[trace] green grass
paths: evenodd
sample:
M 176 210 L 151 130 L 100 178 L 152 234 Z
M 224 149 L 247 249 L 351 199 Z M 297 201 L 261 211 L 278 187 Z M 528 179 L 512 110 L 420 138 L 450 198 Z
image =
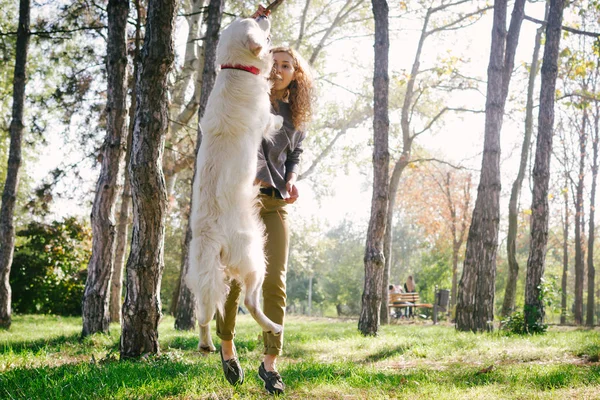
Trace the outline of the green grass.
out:
M 553 328 L 545 335 L 525 337 L 457 332 L 452 326 L 432 326 L 430 322 L 382 326 L 379 337 L 362 337 L 357 330 L 357 320 L 345 320 L 290 317 L 286 320 L 284 356 L 278 365 L 287 387 L 285 398 L 298 399 L 543 399 L 600 399 L 600 330 Z M 110 335 L 95 335 L 80 341 L 81 319 L 29 315 L 14 317 L 12 329 L 0 332 L 0 398 L 27 399 L 258 399 L 266 396 L 256 372 L 261 359 L 262 343 L 257 325 L 247 316 L 239 316 L 236 344 L 242 365 L 246 371 L 246 382 L 234 389 L 223 378 L 218 354 L 202 355 L 196 351 L 197 337 L 194 332 L 179 332 L 173 329 L 173 318 L 165 317 L 160 326 L 161 355 L 147 357 L 139 361 L 118 361 L 119 325 L 112 325 Z

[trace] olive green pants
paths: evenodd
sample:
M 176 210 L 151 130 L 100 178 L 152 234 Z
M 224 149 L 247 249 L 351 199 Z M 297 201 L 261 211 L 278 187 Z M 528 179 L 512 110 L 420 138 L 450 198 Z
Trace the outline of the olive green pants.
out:
M 267 263 L 265 279 L 262 287 L 263 291 L 263 310 L 266 316 L 274 322 L 283 326 L 286 306 L 286 273 L 288 256 L 289 238 L 286 204 L 283 200 L 260 194 L 259 199 L 261 203 L 260 216 L 266 228 L 265 254 Z M 233 340 L 235 335 L 235 326 L 241 290 L 240 284 L 233 279 L 230 286 L 230 290 L 224 306 L 224 316 L 217 314 L 216 323 L 216 335 L 223 340 Z M 279 336 L 275 336 L 269 333 L 263 332 L 264 354 L 280 355 L 283 344 L 283 333 Z

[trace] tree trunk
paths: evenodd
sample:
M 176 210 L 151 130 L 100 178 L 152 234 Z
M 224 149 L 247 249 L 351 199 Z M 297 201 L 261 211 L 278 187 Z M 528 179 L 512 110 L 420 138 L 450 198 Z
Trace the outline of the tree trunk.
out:
M 568 184 L 568 177 L 565 178 L 565 187 L 563 193 L 564 197 L 565 213 L 563 240 L 563 268 L 561 282 L 561 309 L 560 324 L 562 325 L 566 324 L 567 306 L 567 292 L 568 272 L 569 254 L 568 247 L 569 225 L 569 213 Z
M 121 204 L 116 236 L 116 247 L 115 252 L 113 274 L 111 282 L 111 286 L 109 306 L 110 322 L 121 322 L 122 293 L 123 281 L 123 273 L 125 262 L 125 256 L 127 245 L 127 239 L 130 215 L 129 211 L 131 202 L 131 186 L 129 180 L 129 175 L 128 171 L 129 165 L 127 161 L 124 173 L 124 186 L 121 198 Z M 129 134 L 128 143 L 129 149 L 131 142 Z M 126 151 L 126 159 L 129 155 L 129 151 Z
M 390 277 L 391 273 L 390 269 L 391 267 L 391 243 L 387 243 L 387 235 L 384 235 L 384 259 L 385 259 L 381 289 L 381 293 L 382 299 L 379 312 L 380 314 L 380 323 L 384 325 L 388 324 L 390 319 L 389 313 L 389 309 L 387 306 L 387 301 L 389 294 Z M 386 233 L 388 229 L 392 229 L 392 225 L 388 219 L 386 222 Z M 389 211 L 389 202 L 388 204 L 388 213 Z
M 598 167 L 598 144 L 600 133 L 599 121 L 600 117 L 600 113 L 598 103 L 595 103 L 594 126 L 594 135 L 592 145 L 593 158 L 592 159 L 592 178 L 590 200 L 589 229 L 587 267 L 588 265 L 588 279 L 586 315 L 586 326 L 594 326 L 595 294 L 595 278 L 594 255 L 595 227 L 595 198 L 597 181 Z
M 456 328 L 462 331 L 484 331 L 493 329 L 496 264 L 496 257 L 498 242 L 499 206 L 499 198 L 501 186 L 499 162 L 500 158 L 500 139 L 505 103 L 509 85 L 520 28 L 524 13 L 524 0 L 515 1 L 508 36 L 506 30 L 507 0 L 495 0 L 494 17 L 492 32 L 492 40 L 488 74 L 484 147 L 480 181 L 467 242 L 467 246 L 456 311 Z
M 127 246 L 128 232 L 130 221 L 131 191 L 130 175 L 129 173 L 133 130 L 135 119 L 137 78 L 138 74 L 140 47 L 141 42 L 142 16 L 140 0 L 135 0 L 136 15 L 135 45 L 133 59 L 133 73 L 131 77 L 131 103 L 129 109 L 129 125 L 126 149 L 124 174 L 124 185 L 122 194 L 116 238 L 116 247 L 114 260 L 113 277 L 111 281 L 111 291 L 109 308 L 110 310 L 110 322 L 121 322 L 122 295 L 123 289 L 123 275 L 125 264 L 125 258 Z
M 389 186 L 389 192 L 388 209 L 386 219 L 386 226 L 384 236 L 384 254 L 385 262 L 384 273 L 384 280 L 382 290 L 382 297 L 387 300 L 388 292 L 387 284 L 385 281 L 385 277 L 389 276 L 389 272 L 391 267 L 391 259 L 393 240 L 393 217 L 400 178 L 405 168 L 409 163 L 411 158 L 413 137 L 410 131 L 410 114 L 412 107 L 415 83 L 420 67 L 420 59 L 425 41 L 428 35 L 427 29 L 432 10 L 428 9 L 424 19 L 417 48 L 411 69 L 411 73 L 408 80 L 401 112 L 401 124 L 403 143 L 402 153 L 394 166 Z M 386 303 L 381 305 L 381 314 L 385 316 L 384 322 L 388 322 L 389 318 L 389 309 Z
M 381 323 L 385 324 L 389 323 L 389 309 L 387 306 L 387 300 L 389 293 L 388 289 L 390 276 L 392 256 L 392 244 L 393 216 L 396 200 L 396 194 L 399 186 L 399 182 L 402 172 L 408 163 L 407 161 L 410 157 L 410 146 L 404 146 L 408 153 L 404 150 L 400 159 L 395 165 L 390 181 L 388 206 L 385 225 L 384 242 L 384 267 L 382 287 L 382 300 L 380 308 Z
M 216 79 L 216 71 L 215 67 L 216 57 L 216 49 L 218 43 L 224 4 L 224 0 L 210 0 L 207 12 L 207 26 L 204 45 L 204 67 L 202 73 L 202 80 L 200 100 L 198 111 L 198 120 L 199 122 L 205 110 L 208 98 Z M 193 294 L 187 286 L 184 279 L 189 267 L 189 244 L 191 240 L 191 232 L 190 223 L 191 211 L 188 216 L 188 221 L 184 245 L 182 249 L 183 261 L 180 274 L 179 285 L 180 286 L 176 312 L 175 328 L 181 330 L 191 330 L 195 328 L 195 300 Z M 200 146 L 202 135 L 200 124 L 198 124 L 198 128 L 195 157 Z M 190 202 L 192 205 L 193 197 L 193 190 L 191 190 Z M 194 164 L 194 177 L 196 173 L 195 164 Z M 192 186 L 194 181 L 192 177 Z
M 507 255 L 509 270 L 501 314 L 503 316 L 509 316 L 515 310 L 516 293 L 516 289 L 518 277 L 519 267 L 516 257 L 516 243 L 518 224 L 518 204 L 522 185 L 527 167 L 529 156 L 533 126 L 534 91 L 539 62 L 539 55 L 543 30 L 543 26 L 538 29 L 536 34 L 533 55 L 529 73 L 527 97 L 525 127 L 525 133 L 522 144 L 521 155 L 518 173 L 512 187 L 509 203 L 508 229 L 507 244 Z
M 493 321 L 493 301 L 495 278 L 495 259 L 497 248 L 499 209 L 500 175 L 499 170 L 500 148 L 499 136 L 501 128 L 504 106 L 502 99 L 502 73 L 506 32 L 506 0 L 495 0 L 491 52 L 488 73 L 484 150 L 479 188 L 468 237 L 463 272 L 459 285 L 459 293 L 456 311 L 456 326 L 458 330 L 484 331 L 489 329 L 488 321 Z
M 191 231 L 189 223 L 189 215 L 188 217 L 188 223 L 182 249 L 182 264 L 178 286 L 178 296 L 176 309 L 174 310 L 175 320 L 174 327 L 178 330 L 194 330 L 196 325 L 195 304 L 195 299 L 193 294 L 185 283 L 185 277 L 189 264 L 189 244 L 191 241 Z
M 584 271 L 585 270 L 584 237 L 582 230 L 584 224 L 583 211 L 583 197 L 587 139 L 587 109 L 584 108 L 583 113 L 581 129 L 579 136 L 580 155 L 578 179 L 576 189 L 575 208 L 575 289 L 574 318 L 577 325 L 583 324 L 583 305 Z
M 130 173 L 129 175 L 133 130 L 135 119 L 137 80 L 138 75 L 141 38 L 143 18 L 141 0 L 134 0 L 136 11 L 135 45 L 133 59 L 133 73 L 131 77 L 131 103 L 129 109 L 129 125 L 126 149 L 124 176 L 124 185 L 121 200 L 121 205 L 119 215 L 119 221 L 117 227 L 115 258 L 113 273 L 113 278 L 111 281 L 111 294 L 109 307 L 110 311 L 110 318 L 111 322 L 122 322 L 121 314 L 122 304 L 123 280 L 123 275 L 125 264 L 125 256 L 127 247 L 128 231 L 130 222 L 131 192 Z
M 9 129 L 10 133 L 10 144 L 6 178 L 2 196 L 2 204 L 0 208 L 0 328 L 6 329 L 10 328 L 12 320 L 11 297 L 11 291 L 9 279 L 14 250 L 15 237 L 14 214 L 20 173 L 22 139 L 24 128 L 23 115 L 24 111 L 25 93 L 27 78 L 26 70 L 30 32 L 30 0 L 20 0 L 19 11 L 19 21 L 17 31 L 16 60 L 14 70 L 12 115 Z
M 376 335 L 379 327 L 379 315 L 382 293 L 382 281 L 385 262 L 383 251 L 383 246 L 389 195 L 389 152 L 388 145 L 389 123 L 388 109 L 389 85 L 388 65 L 389 57 L 389 27 L 388 20 L 389 8 L 386 0 L 372 0 L 372 6 L 375 23 L 375 35 L 374 76 L 373 80 L 374 92 L 374 151 L 373 155 L 374 177 L 370 219 L 367 238 L 364 261 L 365 265 L 365 278 L 361 309 L 358 328 L 363 335 Z
M 533 179 L 534 183 L 532 203 L 530 251 L 527 266 L 524 315 L 527 326 L 531 326 L 534 323 L 542 323 L 544 315 L 544 305 L 541 293 L 541 280 L 544 273 L 548 234 L 548 221 L 549 217 L 548 200 L 548 190 L 552 149 L 555 92 L 556 88 L 557 66 L 564 0 L 550 0 L 541 77 L 540 104 L 538 122 L 538 131 L 535 160 L 533 171 Z
M 97 183 L 95 197 L 91 215 L 92 235 L 92 253 L 88 268 L 88 272 L 82 304 L 82 315 L 83 321 L 82 336 L 86 336 L 99 332 L 108 333 L 110 320 L 109 306 L 111 279 L 113 271 L 116 241 L 115 242 L 116 230 L 114 217 L 121 164 L 125 151 L 127 104 L 127 63 L 126 32 L 129 4 L 129 0 L 109 0 L 107 9 L 108 17 L 107 62 L 106 60 L 108 89 L 106 110 L 107 116 L 107 133 L 102 150 L 102 158 L 100 175 Z
M 455 210 L 452 213 L 452 231 L 453 235 L 452 262 L 452 281 L 450 305 L 450 309 L 454 308 L 456 304 L 456 300 L 458 284 L 458 264 L 459 252 L 462 246 L 467 228 L 467 214 L 470 206 L 471 176 L 469 175 L 463 190 L 463 201 L 461 213 L 462 221 L 458 232 L 456 228 L 458 222 L 455 209 L 451 202 L 452 200 L 450 188 L 450 178 L 448 174 L 446 193 L 449 203 L 450 208 Z
M 450 303 L 449 305 L 451 311 L 456 305 L 456 299 L 458 288 L 458 258 L 460 247 L 456 246 L 453 246 L 452 265 L 452 272 L 451 293 Z
M 308 298 L 307 302 L 308 308 L 308 316 L 311 316 L 312 314 L 312 292 L 313 280 L 314 274 L 311 273 L 310 277 L 309 275 L 308 294 Z
M 167 202 L 164 177 L 162 171 L 162 158 L 165 136 L 168 124 L 167 76 L 174 60 L 174 48 L 173 37 L 177 4 L 177 0 L 149 0 L 144 43 L 141 56 L 141 64 L 137 82 L 137 103 L 132 143 L 130 171 L 132 189 L 133 211 L 133 228 L 131 249 L 126 268 L 127 272 L 126 296 L 123 308 L 123 321 L 120 348 L 121 358 L 137 357 L 145 353 L 159 353 L 158 332 L 158 324 L 161 316 L 160 283 L 164 265 L 164 245 L 165 217 Z

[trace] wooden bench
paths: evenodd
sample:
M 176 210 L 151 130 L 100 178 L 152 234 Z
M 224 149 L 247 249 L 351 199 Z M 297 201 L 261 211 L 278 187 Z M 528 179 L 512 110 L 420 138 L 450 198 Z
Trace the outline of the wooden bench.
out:
M 390 293 L 388 297 L 388 309 L 395 308 L 405 308 L 409 307 L 424 308 L 433 308 L 432 304 L 425 303 L 421 303 L 419 293 L 415 292 L 409 293 Z

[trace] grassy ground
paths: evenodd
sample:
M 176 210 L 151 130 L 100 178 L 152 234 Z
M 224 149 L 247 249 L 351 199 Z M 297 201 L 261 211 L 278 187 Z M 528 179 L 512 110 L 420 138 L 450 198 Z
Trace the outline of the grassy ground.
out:
M 432 326 L 430 322 L 403 323 L 383 326 L 377 338 L 366 338 L 358 334 L 356 320 L 314 319 L 291 317 L 286 320 L 285 356 L 278 365 L 287 387 L 285 399 L 386 399 L 399 398 L 422 399 L 600 399 L 600 330 L 553 328 L 545 335 L 530 337 L 505 336 L 497 333 L 483 334 L 460 333 L 450 326 Z M 140 361 L 118 362 L 119 326 L 113 324 L 110 335 L 95 335 L 80 342 L 81 319 L 46 316 L 14 316 L 11 331 L 0 331 L 0 399 L 224 399 L 233 398 L 256 399 L 267 397 L 256 372 L 261 359 L 262 347 L 257 326 L 248 316 L 240 316 L 236 341 L 239 355 L 247 376 L 243 386 L 233 388 L 224 380 L 218 354 L 203 356 L 196 352 L 196 334 L 174 331 L 172 318 L 166 317 L 160 325 L 161 355 L 148 357 Z

